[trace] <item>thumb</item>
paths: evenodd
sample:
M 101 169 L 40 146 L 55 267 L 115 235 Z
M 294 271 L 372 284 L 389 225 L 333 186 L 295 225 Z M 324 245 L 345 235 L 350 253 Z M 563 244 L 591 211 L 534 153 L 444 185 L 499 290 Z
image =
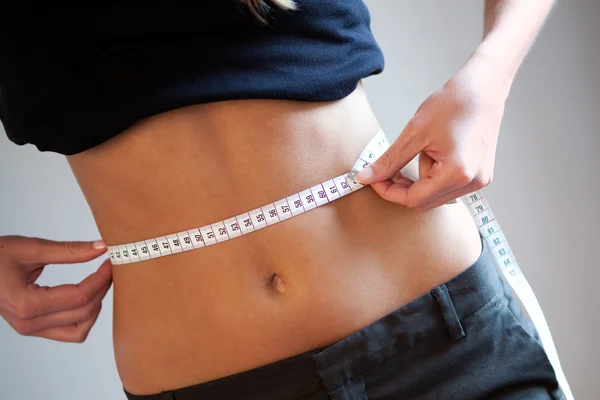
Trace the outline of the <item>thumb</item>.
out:
M 93 241 L 55 241 L 39 238 L 18 236 L 13 238 L 5 245 L 12 250 L 11 252 L 14 259 L 23 264 L 33 264 L 38 265 L 42 264 L 73 263 L 89 261 L 96 258 L 106 252 L 106 245 L 101 240 Z
M 381 156 L 368 166 L 363 169 L 356 175 L 355 180 L 364 185 L 375 183 L 389 179 L 394 176 L 403 168 L 423 149 L 424 145 L 421 145 L 418 139 L 417 131 L 413 128 L 413 124 L 410 122 L 400 135 L 392 144 Z

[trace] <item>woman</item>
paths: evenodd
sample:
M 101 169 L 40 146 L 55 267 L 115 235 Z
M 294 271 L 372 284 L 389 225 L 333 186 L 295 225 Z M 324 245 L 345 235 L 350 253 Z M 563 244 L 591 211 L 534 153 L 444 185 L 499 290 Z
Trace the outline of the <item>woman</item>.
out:
M 356 178 L 370 187 L 276 225 L 218 245 L 129 265 L 104 265 L 78 286 L 41 289 L 33 284 L 44 263 L 87 260 L 104 252 L 104 243 L 65 245 L 19 237 L 4 237 L 0 257 L 4 279 L 2 316 L 20 333 L 67 341 L 83 341 L 93 324 L 112 279 L 114 286 L 114 350 L 118 370 L 128 399 L 191 398 L 255 399 L 512 398 L 561 398 L 553 370 L 528 321 L 520 313 L 498 275 L 466 208 L 447 202 L 490 184 L 497 138 L 505 100 L 514 76 L 553 2 L 486 1 L 484 40 L 465 64 L 440 90 L 427 99 L 390 149 Z M 359 0 L 341 2 L 232 0 L 205 2 L 201 11 L 159 9 L 46 14 L 28 17 L 37 28 L 55 26 L 33 42 L 3 43 L 2 116 L 8 136 L 17 143 L 34 143 L 39 149 L 65 154 L 91 208 L 104 242 L 111 246 L 163 235 L 216 222 L 290 195 L 346 172 L 379 127 L 360 80 L 383 70 L 383 55 L 370 33 L 368 8 Z M 73 29 L 90 45 L 75 46 Z M 44 70 L 32 66 L 44 59 Z

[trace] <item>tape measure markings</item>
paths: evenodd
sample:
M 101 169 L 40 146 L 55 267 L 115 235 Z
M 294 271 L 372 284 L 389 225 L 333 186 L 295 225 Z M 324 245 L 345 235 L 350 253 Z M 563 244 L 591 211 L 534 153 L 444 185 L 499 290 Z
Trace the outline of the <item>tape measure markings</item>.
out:
M 353 179 L 358 172 L 379 157 L 389 145 L 382 130 L 379 130 L 362 152 L 349 173 L 330 179 L 292 195 L 233 217 L 197 228 L 128 244 L 108 246 L 112 263 L 116 265 L 133 263 L 179 253 L 208 246 L 238 237 L 275 224 L 340 198 L 363 187 Z M 244 223 L 240 224 L 240 218 Z
M 494 215 L 481 190 L 471 194 L 460 197 L 474 218 L 479 231 L 488 243 L 494 254 L 494 261 L 505 277 L 511 287 L 521 301 L 539 334 L 542 345 L 550 362 L 553 367 L 560 386 L 566 398 L 570 400 L 574 398 L 561 366 L 557 351 L 548 325 L 540 305 L 532 289 L 524 275 L 495 217 L 490 220 L 489 215 Z M 488 214 L 480 218 L 477 217 L 489 210 Z

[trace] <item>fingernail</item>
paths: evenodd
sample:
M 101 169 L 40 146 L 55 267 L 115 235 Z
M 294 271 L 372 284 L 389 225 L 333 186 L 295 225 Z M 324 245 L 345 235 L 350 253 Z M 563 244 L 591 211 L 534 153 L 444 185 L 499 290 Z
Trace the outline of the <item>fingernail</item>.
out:
M 362 184 L 367 180 L 373 177 L 374 173 L 372 168 L 371 167 L 367 167 L 363 169 L 356 175 L 354 180 Z
M 101 240 L 97 240 L 93 242 L 92 245 L 94 249 L 102 249 L 106 248 L 106 244 Z

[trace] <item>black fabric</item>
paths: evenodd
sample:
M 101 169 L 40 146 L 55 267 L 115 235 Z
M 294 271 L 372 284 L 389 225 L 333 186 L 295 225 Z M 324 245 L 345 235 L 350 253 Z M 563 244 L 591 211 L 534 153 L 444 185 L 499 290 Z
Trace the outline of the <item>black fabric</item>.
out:
M 384 67 L 383 55 L 371 32 L 369 11 L 361 0 L 328 1 L 314 0 L 296 0 L 300 10 L 290 11 L 271 9 L 268 27 L 261 26 L 245 7 L 233 0 L 211 0 L 198 2 L 146 2 L 139 8 L 122 1 L 116 6 L 65 8 L 27 2 L 0 11 L 0 117 L 9 139 L 18 144 L 32 143 L 40 150 L 70 155 L 83 151 L 109 139 L 142 118 L 187 105 L 232 99 L 267 98 L 306 101 L 328 101 L 343 98 L 355 89 L 360 79 L 381 72 Z
M 151 395 L 135 395 L 124 391 L 129 400 L 156 400 L 160 399 L 183 400 L 293 400 L 333 400 L 490 399 L 563 399 L 554 370 L 530 321 L 521 312 L 509 286 L 496 269 L 486 241 L 482 240 L 482 254 L 476 262 L 461 274 L 386 316 L 334 344 L 251 370 L 204 383 Z

